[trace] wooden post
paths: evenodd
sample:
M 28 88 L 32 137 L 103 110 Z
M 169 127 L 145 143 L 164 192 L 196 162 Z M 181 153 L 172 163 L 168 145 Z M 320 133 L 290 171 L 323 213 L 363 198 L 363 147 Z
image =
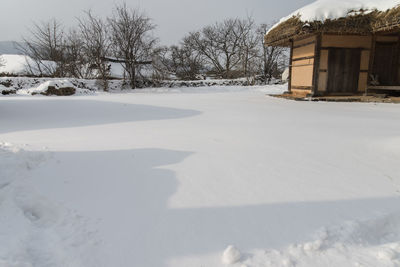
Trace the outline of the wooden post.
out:
M 399 82 L 400 77 L 399 76 L 400 59 L 400 34 L 398 34 L 398 39 L 396 53 L 396 58 L 397 60 L 395 62 L 396 66 L 395 67 L 396 72 L 395 73 L 396 77 L 395 82 L 395 84 L 396 86 Z
M 288 88 L 288 92 L 291 93 L 292 91 L 291 92 L 292 84 L 292 70 L 293 58 L 294 42 L 292 38 L 290 41 L 291 48 L 290 46 L 290 54 L 289 67 L 289 71 Z
M 322 34 L 320 33 L 319 32 L 316 36 L 316 40 L 314 56 L 314 68 L 313 72 L 312 89 L 312 96 L 317 96 L 318 94 L 319 77 L 320 69 L 321 48 L 322 38 Z

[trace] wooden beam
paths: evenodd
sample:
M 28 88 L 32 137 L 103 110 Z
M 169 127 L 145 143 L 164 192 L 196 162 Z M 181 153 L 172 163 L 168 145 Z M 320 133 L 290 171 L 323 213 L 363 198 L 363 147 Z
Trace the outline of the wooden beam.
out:
M 292 57 L 292 61 L 298 61 L 310 59 L 314 59 L 316 57 L 312 56 L 307 56 L 307 57 L 293 58 Z
M 312 90 L 313 89 L 312 86 L 292 86 L 292 89 L 299 90 Z
M 305 34 L 294 36 L 296 42 L 297 41 L 301 41 L 312 37 L 316 35 L 313 33 L 307 33 L 309 34 Z
M 368 89 L 379 90 L 391 90 L 400 91 L 400 86 L 368 86 Z
M 368 32 L 362 33 L 343 32 L 325 32 L 322 34 L 329 36 L 350 36 L 348 35 L 353 36 L 369 36 L 370 34 L 369 30 Z
M 326 50 L 338 48 L 347 48 L 345 47 L 340 47 L 336 46 L 338 47 L 321 47 L 321 50 Z M 357 48 L 363 51 L 370 51 L 370 49 L 368 48 L 359 47 Z
M 295 49 L 308 46 L 316 43 L 316 41 L 314 40 L 312 41 L 310 41 L 310 42 L 299 45 L 292 47 Z
M 308 66 L 312 66 L 315 64 L 311 63 L 309 64 L 304 64 L 296 65 L 292 65 L 292 67 L 301 67 Z

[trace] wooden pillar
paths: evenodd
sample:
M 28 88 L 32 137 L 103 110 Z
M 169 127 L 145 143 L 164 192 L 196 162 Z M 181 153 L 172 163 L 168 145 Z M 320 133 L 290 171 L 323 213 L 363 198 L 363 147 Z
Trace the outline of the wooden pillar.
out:
M 396 85 L 399 84 L 400 80 L 399 71 L 400 71 L 399 67 L 400 69 L 400 34 L 398 34 L 398 40 L 396 52 L 396 59 L 398 59 L 394 62 L 396 62 L 396 67 L 395 65 L 396 71 L 395 73 L 396 77 L 395 81 Z
M 292 70 L 293 58 L 294 42 L 292 38 L 290 41 L 290 52 L 289 67 L 289 71 L 288 88 L 288 92 L 291 93 L 292 91 L 291 92 L 292 80 Z
M 320 64 L 321 52 L 322 34 L 320 33 L 318 33 L 316 37 L 315 51 L 314 54 L 314 64 L 312 86 L 312 96 L 317 96 L 318 94 L 319 77 L 320 71 Z

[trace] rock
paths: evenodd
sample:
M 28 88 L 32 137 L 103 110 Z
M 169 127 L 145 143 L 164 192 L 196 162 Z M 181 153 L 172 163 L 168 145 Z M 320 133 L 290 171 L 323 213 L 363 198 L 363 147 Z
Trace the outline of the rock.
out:
M 52 95 L 61 96 L 67 96 L 72 95 L 76 93 L 76 89 L 75 87 L 70 81 L 66 80 L 50 80 L 52 81 L 47 81 L 34 88 L 28 89 L 27 92 L 28 94 L 37 95 L 39 94 L 48 96 Z
M 63 87 L 57 88 L 54 86 L 48 86 L 48 89 L 44 92 L 40 93 L 43 95 L 50 96 L 48 95 L 64 96 L 68 96 L 73 95 L 76 93 L 76 89 L 72 87 Z
M 2 95 L 5 95 L 16 94 L 16 90 L 6 90 L 8 89 L 4 90 L 1 91 Z
M 2 85 L 7 88 L 11 87 L 13 84 L 12 80 L 8 79 L 6 80 L 0 81 L 0 85 Z

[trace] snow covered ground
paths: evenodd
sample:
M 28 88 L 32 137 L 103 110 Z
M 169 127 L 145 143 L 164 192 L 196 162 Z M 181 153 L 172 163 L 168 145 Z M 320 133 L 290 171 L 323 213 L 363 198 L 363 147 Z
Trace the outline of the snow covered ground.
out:
M 279 93 L 285 87 L 240 87 L 176 89 L 152 89 L 130 93 L 109 94 L 97 93 L 93 95 L 64 97 L 24 96 L 0 96 L 0 267 L 44 266 L 93 267 L 140 266 L 144 267 L 233 266 L 239 267 L 298 266 L 400 266 L 400 106 L 392 104 L 298 102 L 268 97 L 265 93 Z

